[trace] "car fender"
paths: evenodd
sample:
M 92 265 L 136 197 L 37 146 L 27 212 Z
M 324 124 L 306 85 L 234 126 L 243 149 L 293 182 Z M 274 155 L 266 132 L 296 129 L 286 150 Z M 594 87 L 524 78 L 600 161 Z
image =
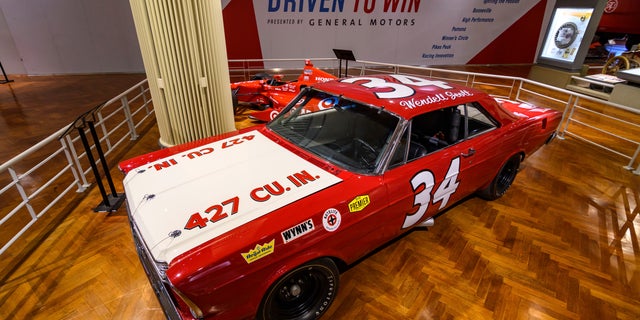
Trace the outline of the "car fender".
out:
M 493 180 L 502 168 L 507 162 L 511 158 L 516 155 L 520 155 L 520 160 L 521 162 L 525 159 L 526 155 L 524 149 L 520 149 L 515 152 L 511 153 L 500 162 L 499 166 L 496 166 L 494 171 L 491 176 L 492 178 L 481 186 L 478 190 L 482 190 L 488 187 L 493 181 Z

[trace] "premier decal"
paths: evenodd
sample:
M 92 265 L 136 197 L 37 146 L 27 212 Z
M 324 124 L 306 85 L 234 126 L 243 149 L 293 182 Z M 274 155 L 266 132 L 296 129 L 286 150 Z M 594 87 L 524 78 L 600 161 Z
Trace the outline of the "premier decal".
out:
M 332 232 L 338 229 L 341 223 L 341 216 L 340 212 L 336 209 L 334 208 L 330 208 L 325 211 L 323 215 L 323 225 L 326 231 Z
M 284 243 L 287 243 L 296 239 L 314 230 L 313 219 L 308 220 L 303 222 L 286 230 L 281 233 L 282 238 Z
M 248 264 L 256 261 L 270 254 L 274 253 L 275 245 L 275 238 L 269 242 L 265 243 L 261 245 L 257 244 L 253 250 L 252 248 L 249 252 L 241 253 L 242 256 Z
M 370 199 L 368 195 L 362 195 L 364 196 L 359 196 L 352 200 L 349 204 L 349 211 L 353 213 L 353 212 L 357 212 L 362 210 L 367 206 L 370 204 Z

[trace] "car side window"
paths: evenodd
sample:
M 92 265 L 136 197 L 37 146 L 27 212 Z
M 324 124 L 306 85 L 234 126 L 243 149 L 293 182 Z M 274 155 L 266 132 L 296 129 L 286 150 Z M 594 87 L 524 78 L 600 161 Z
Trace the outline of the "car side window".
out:
M 396 153 L 392 159 L 392 164 L 398 163 L 402 158 L 406 162 L 410 161 L 472 137 L 497 127 L 497 121 L 491 118 L 478 103 L 468 103 L 449 107 L 426 113 L 413 118 L 410 124 L 409 129 L 410 134 L 404 134 L 401 142 L 402 146 L 397 146 Z
M 426 113 L 418 116 L 413 119 L 411 125 L 411 142 L 415 145 L 422 145 L 426 151 L 425 154 L 431 153 L 438 150 L 446 147 L 464 139 L 464 123 L 463 119 L 464 109 L 464 105 L 461 107 L 457 106 L 449 107 Z
M 408 152 L 407 146 L 410 139 L 408 134 L 410 131 L 410 125 L 404 132 L 401 136 L 398 142 L 395 147 L 394 153 L 390 160 L 389 167 L 394 167 L 404 163 L 407 161 L 407 150 Z
M 466 105 L 466 112 L 467 132 L 466 137 L 470 138 L 484 132 L 488 131 L 497 127 L 497 122 L 489 116 L 479 104 L 475 103 L 470 103 Z

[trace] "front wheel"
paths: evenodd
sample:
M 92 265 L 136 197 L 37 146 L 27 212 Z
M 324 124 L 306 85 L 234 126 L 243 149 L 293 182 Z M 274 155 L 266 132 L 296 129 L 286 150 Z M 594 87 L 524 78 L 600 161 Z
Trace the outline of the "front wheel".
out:
M 339 272 L 334 262 L 326 257 L 305 264 L 291 271 L 282 277 L 269 288 L 262 301 L 258 311 L 257 319 L 316 319 L 326 312 L 336 296 L 339 282 Z
M 520 155 L 514 155 L 505 163 L 489 186 L 478 193 L 480 197 L 486 200 L 494 200 L 499 198 L 504 195 L 514 181 L 519 168 L 521 159 Z

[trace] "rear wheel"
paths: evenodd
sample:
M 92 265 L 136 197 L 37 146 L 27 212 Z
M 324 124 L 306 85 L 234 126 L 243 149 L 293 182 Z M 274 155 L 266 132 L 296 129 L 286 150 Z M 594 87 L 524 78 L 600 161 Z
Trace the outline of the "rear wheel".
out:
M 257 319 L 317 319 L 326 311 L 333 301 L 337 292 L 339 280 L 339 272 L 335 264 L 331 259 L 323 258 L 305 264 L 287 273 L 271 286 L 262 301 L 257 315 Z
M 519 168 L 521 156 L 519 155 L 514 155 L 505 163 L 489 186 L 478 193 L 481 198 L 488 200 L 494 200 L 499 198 L 505 194 L 514 181 Z

